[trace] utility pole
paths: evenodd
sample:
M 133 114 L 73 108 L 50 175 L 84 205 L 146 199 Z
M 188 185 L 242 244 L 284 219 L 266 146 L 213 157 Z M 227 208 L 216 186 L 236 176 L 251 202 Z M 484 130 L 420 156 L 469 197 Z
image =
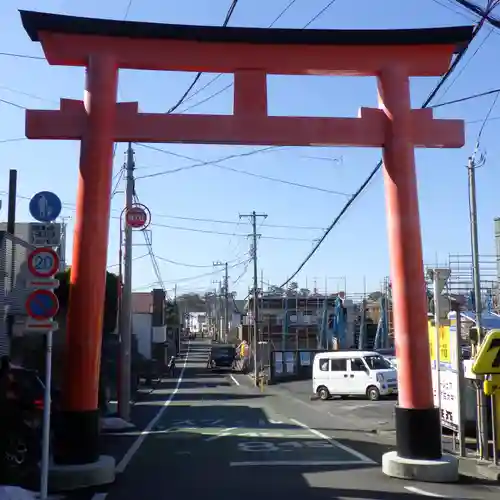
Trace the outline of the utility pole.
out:
M 63 273 L 66 269 L 66 255 L 67 245 L 66 247 L 67 239 L 67 221 L 71 219 L 70 215 L 65 217 L 61 217 L 62 222 L 61 227 L 61 238 L 59 251 L 60 255 L 60 267 L 59 271 Z
M 223 287 L 224 303 L 224 331 L 223 338 L 226 343 L 229 335 L 229 293 L 228 288 L 229 284 L 228 279 L 228 262 L 223 263 L 218 261 L 213 263 L 213 267 L 224 267 L 225 271 L 223 282 Z
M 469 201 L 471 244 L 473 275 L 474 304 L 476 324 L 476 328 L 478 333 L 477 343 L 478 347 L 483 341 L 482 320 L 482 311 L 481 288 L 479 258 L 478 230 L 477 223 L 477 208 L 475 171 L 485 163 L 482 159 L 479 164 L 475 163 L 474 156 L 469 157 L 467 166 L 468 174 Z M 480 458 L 484 460 L 488 460 L 489 456 L 488 420 L 486 404 L 486 395 L 484 394 L 482 381 L 478 381 L 477 385 L 478 427 L 478 431 L 479 437 L 478 441 Z
M 250 218 L 252 223 L 252 252 L 251 252 L 253 259 L 253 318 L 254 324 L 253 347 L 254 371 L 254 384 L 258 386 L 257 348 L 258 344 L 258 302 L 258 283 L 257 248 L 257 239 L 259 235 L 257 233 L 257 217 L 267 218 L 267 214 L 258 214 L 254 211 L 250 214 L 240 214 L 239 218 Z
M 124 280 L 122 298 L 120 342 L 120 383 L 119 416 L 126 421 L 130 421 L 131 377 L 131 346 L 132 322 L 132 227 L 125 223 L 124 235 Z M 134 170 L 135 166 L 134 153 L 131 143 L 129 143 L 126 155 L 126 196 L 124 218 L 133 205 L 134 183 Z
M 220 340 L 220 332 L 221 316 L 220 299 L 220 295 L 222 287 L 222 281 L 213 280 L 212 283 L 220 285 L 218 290 L 216 286 L 214 289 L 214 301 L 215 325 L 214 334 L 216 340 Z

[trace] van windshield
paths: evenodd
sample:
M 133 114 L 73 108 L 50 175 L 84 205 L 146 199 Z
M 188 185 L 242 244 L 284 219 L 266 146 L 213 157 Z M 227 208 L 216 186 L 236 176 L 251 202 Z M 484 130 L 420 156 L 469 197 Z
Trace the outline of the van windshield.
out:
M 394 368 L 393 367 L 388 360 L 383 357 L 384 356 L 376 355 L 373 355 L 369 356 L 365 356 L 364 359 L 368 366 L 371 370 L 390 369 Z

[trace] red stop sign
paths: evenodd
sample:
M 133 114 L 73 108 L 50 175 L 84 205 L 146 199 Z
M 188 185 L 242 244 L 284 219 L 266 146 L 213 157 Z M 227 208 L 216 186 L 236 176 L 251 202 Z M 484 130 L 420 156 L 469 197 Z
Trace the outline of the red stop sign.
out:
M 126 224 L 130 227 L 136 229 L 143 228 L 147 223 L 148 216 L 146 210 L 141 207 L 131 207 L 126 213 Z

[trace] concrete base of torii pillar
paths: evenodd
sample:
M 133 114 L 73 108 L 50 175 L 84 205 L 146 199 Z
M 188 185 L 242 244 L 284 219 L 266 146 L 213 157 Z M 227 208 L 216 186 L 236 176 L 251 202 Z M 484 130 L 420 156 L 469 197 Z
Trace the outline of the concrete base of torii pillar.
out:
M 440 459 L 434 460 L 424 460 L 404 458 L 399 456 L 395 450 L 382 455 L 382 472 L 388 476 L 401 479 L 435 483 L 451 483 L 459 481 L 459 461 L 457 457 L 445 454 Z
M 110 456 L 102 455 L 96 462 L 84 464 L 72 465 L 65 465 L 51 464 L 49 471 L 49 487 L 51 492 L 71 491 L 79 489 L 105 485 L 113 483 L 115 480 L 116 463 L 114 458 Z

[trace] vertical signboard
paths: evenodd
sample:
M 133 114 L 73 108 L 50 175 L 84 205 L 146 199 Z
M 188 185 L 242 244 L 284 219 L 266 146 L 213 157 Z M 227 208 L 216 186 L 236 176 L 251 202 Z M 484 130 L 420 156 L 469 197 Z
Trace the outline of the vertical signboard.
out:
M 441 325 L 439 329 L 439 367 L 436 361 L 435 330 L 434 322 L 430 321 L 428 325 L 434 399 L 434 404 L 441 409 L 441 414 L 442 426 L 458 433 L 460 423 L 459 402 L 459 359 L 457 359 L 457 344 L 456 319 L 450 314 L 450 326 Z M 440 386 L 438 388 L 438 378 Z M 439 369 L 439 378 L 437 371 Z

